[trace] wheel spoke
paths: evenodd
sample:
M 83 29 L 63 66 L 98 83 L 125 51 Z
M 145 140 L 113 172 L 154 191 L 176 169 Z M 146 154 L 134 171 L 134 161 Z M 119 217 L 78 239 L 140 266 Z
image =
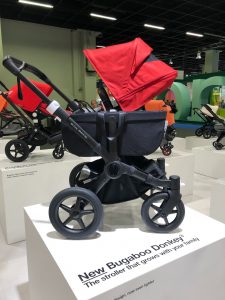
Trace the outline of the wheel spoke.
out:
M 69 222 L 73 220 L 73 215 L 70 215 L 63 223 L 63 225 L 67 225 Z
M 82 216 L 92 214 L 94 213 L 94 210 L 84 210 L 80 212 L 81 217 Z
M 169 214 L 177 214 L 178 212 L 178 210 L 171 210 L 173 211 Z
M 164 220 L 166 225 L 169 225 L 169 222 L 167 216 L 163 217 Z
M 63 204 L 62 205 L 61 203 L 59 207 L 63 209 L 65 211 L 70 214 L 71 212 L 71 208 Z
M 151 206 L 155 211 L 159 212 L 160 211 L 160 207 L 157 206 L 153 204 Z
M 152 219 L 152 221 L 155 221 L 161 217 L 160 213 L 157 213 Z
M 80 226 L 82 228 L 80 229 L 85 229 L 86 227 L 82 219 L 80 218 L 76 220 Z

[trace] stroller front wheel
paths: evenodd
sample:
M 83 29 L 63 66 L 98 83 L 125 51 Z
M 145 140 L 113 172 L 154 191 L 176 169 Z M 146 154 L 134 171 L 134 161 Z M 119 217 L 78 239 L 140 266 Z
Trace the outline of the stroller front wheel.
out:
M 172 152 L 171 147 L 169 146 L 165 146 L 162 148 L 162 152 L 164 156 L 169 156 Z
M 203 136 L 206 140 L 207 139 L 211 138 L 212 134 L 212 130 L 211 129 L 207 129 L 203 132 Z
M 17 140 L 12 140 L 7 143 L 5 147 L 5 153 L 8 158 L 9 159 L 14 162 L 21 162 L 25 160 L 29 155 L 30 151 L 29 152 L 29 147 L 26 142 L 20 139 L 15 139 Z
M 185 210 L 183 202 L 180 200 L 169 214 L 165 214 L 163 208 L 169 199 L 169 194 L 164 192 L 159 192 L 154 194 L 147 198 L 144 202 L 141 209 L 141 215 L 143 220 L 147 226 L 155 232 L 160 233 L 164 233 L 169 232 L 176 229 L 182 222 L 185 214 Z
M 64 154 L 64 150 L 62 145 L 57 145 L 53 151 L 52 154 L 55 159 L 59 159 L 63 158 Z
M 51 202 L 49 208 L 49 217 L 51 222 L 53 226 L 59 233 L 68 238 L 73 239 L 83 239 L 89 236 L 95 232 L 101 223 L 103 216 L 103 208 L 101 203 L 99 199 L 92 191 L 82 188 L 77 187 L 69 188 L 63 190 L 57 194 L 55 196 Z

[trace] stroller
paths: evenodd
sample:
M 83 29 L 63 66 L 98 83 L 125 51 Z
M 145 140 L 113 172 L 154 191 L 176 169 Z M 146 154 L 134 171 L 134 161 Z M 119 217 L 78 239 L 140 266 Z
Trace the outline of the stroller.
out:
M 68 238 L 75 239 L 83 239 L 94 233 L 101 223 L 103 216 L 103 204 L 108 204 L 124 202 L 140 197 L 143 201 L 141 212 L 142 219 L 150 229 L 156 232 L 169 232 L 177 228 L 183 220 L 185 213 L 184 205 L 181 200 L 180 187 L 180 178 L 176 176 L 165 177 L 165 159 L 149 160 L 143 156 L 153 153 L 159 146 L 163 137 L 166 113 L 162 111 L 138 111 L 128 112 L 120 111 L 92 112 L 84 113 L 78 111 L 70 115 L 62 109 L 57 101 L 52 101 L 21 73 L 23 69 L 33 73 L 40 78 L 44 79 L 43 73 L 32 66 L 11 57 L 6 57 L 2 64 L 35 92 L 47 106 L 47 111 L 61 119 L 63 140 L 67 149 L 73 154 L 84 157 L 101 156 L 92 162 L 83 162 L 73 168 L 70 175 L 70 181 L 71 187 L 63 190 L 56 194 L 49 206 L 49 216 L 52 224 L 58 232 Z M 116 56 L 123 54 L 126 61 L 129 48 L 134 58 L 128 58 L 130 65 L 123 62 L 127 72 L 131 76 L 127 69 L 132 72 L 132 80 L 138 84 L 139 77 L 147 73 L 142 87 L 135 92 L 127 88 L 120 100 L 120 105 L 128 110 L 143 106 L 145 101 L 142 95 L 148 99 L 152 97 L 150 85 L 158 86 L 158 90 L 164 89 L 176 77 L 176 72 L 159 61 L 155 61 L 151 55 L 152 49 L 140 39 L 136 39 L 132 42 L 101 49 L 91 50 L 85 50 L 85 54 L 95 67 L 97 61 L 96 56 L 105 64 L 99 64 L 98 71 L 103 77 L 102 66 L 111 71 L 111 63 L 107 67 L 104 60 L 108 57 L 117 61 Z M 147 75 L 152 67 L 158 72 L 158 77 L 151 78 Z M 122 79 L 113 76 L 114 83 Z M 116 100 L 119 100 L 119 89 Z M 138 57 L 141 52 L 142 58 Z M 115 90 L 110 86 L 111 91 Z M 128 97 L 124 97 L 126 92 Z
M 17 135 L 18 133 L 24 125 L 23 119 L 18 115 L 13 112 L 8 110 L 7 107 L 8 107 L 8 103 L 7 102 L 3 96 L 0 96 L 0 138 L 6 136 L 8 136 Z M 8 89 L 5 84 L 0 81 L 0 85 L 3 89 L 4 87 L 4 93 L 8 93 Z
M 204 105 L 205 110 L 209 111 L 208 112 L 213 118 L 215 120 L 214 129 L 216 132 L 217 136 L 217 140 L 213 142 L 213 146 L 214 146 L 216 150 L 221 150 L 224 146 L 225 148 L 225 120 L 221 118 L 216 114 L 212 108 L 212 106 L 208 105 Z
M 166 105 L 164 101 L 162 100 L 151 100 L 145 104 L 145 110 L 150 111 L 158 110 L 161 111 L 161 110 L 166 111 L 166 116 L 167 126 L 166 128 L 164 137 L 161 143 L 160 148 L 165 156 L 169 156 L 171 154 L 173 146 L 171 142 L 175 137 L 176 135 L 176 131 L 173 125 L 174 125 L 175 122 L 174 117 L 174 113 L 173 113 L 171 108 L 170 105 Z
M 202 136 L 206 139 L 208 139 L 217 135 L 217 133 L 214 127 L 215 123 L 215 120 L 213 116 L 205 107 L 205 105 L 203 105 L 201 109 L 197 108 L 193 108 L 194 114 L 197 114 L 204 122 L 203 126 L 197 129 L 196 128 L 195 135 L 199 137 Z M 218 106 L 210 106 L 215 113 L 218 109 Z
M 0 92 L 0 94 L 15 110 L 21 120 L 23 120 L 23 126 L 17 133 L 17 138 L 8 142 L 5 147 L 5 154 L 13 162 L 23 162 L 35 148 L 46 144 L 55 145 L 52 155 L 56 159 L 61 159 L 64 155 L 64 146 L 62 141 L 61 128 L 53 116 L 50 115 L 46 109 L 46 105 L 42 103 L 40 98 L 29 88 L 22 82 L 18 79 L 18 84 L 10 89 L 7 93 Z M 49 96 L 53 89 L 49 84 L 45 83 L 36 82 L 32 79 L 32 83 L 47 96 Z M 43 123 L 47 121 L 53 123 L 51 127 Z M 73 106 L 72 101 L 68 100 L 68 105 Z

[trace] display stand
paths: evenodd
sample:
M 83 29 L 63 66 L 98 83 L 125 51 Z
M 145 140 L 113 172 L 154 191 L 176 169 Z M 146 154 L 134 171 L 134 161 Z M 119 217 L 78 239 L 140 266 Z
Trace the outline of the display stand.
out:
M 154 153 L 148 156 L 149 160 L 151 158 L 155 159 L 159 157 L 164 157 L 166 162 L 166 172 L 167 176 L 173 175 L 177 175 L 180 176 L 181 180 L 181 192 L 183 196 L 185 196 L 193 194 L 193 185 L 194 163 L 194 155 L 190 152 L 178 151 L 180 150 L 173 149 L 171 155 L 169 156 L 163 156 L 161 150 L 158 150 Z
M 171 142 L 174 147 L 174 150 L 171 151 L 177 150 L 186 151 L 186 142 L 185 138 L 178 137 L 174 137 L 176 138 Z
M 225 178 L 220 179 L 216 180 L 215 180 L 212 186 L 211 193 L 210 212 L 210 216 L 215 219 L 224 223 L 225 223 Z
M 25 161 L 20 163 L 14 163 L 5 158 L 0 160 L 0 220 L 7 243 L 14 243 L 25 239 L 23 207 L 40 203 L 43 201 L 50 201 L 55 194 L 62 189 L 69 186 L 69 174 L 73 167 L 81 161 L 81 158 L 65 153 L 64 159 L 57 160 L 52 157 L 52 150 L 41 150 L 31 154 L 29 158 Z
M 169 299 L 178 300 L 202 299 L 207 300 L 224 300 L 225 290 L 225 262 L 224 258 L 225 240 L 225 225 L 190 209 L 186 209 L 186 216 L 181 226 L 175 232 L 168 234 L 155 234 L 150 232 L 145 228 L 136 223 L 136 219 L 130 217 L 129 213 L 121 214 L 120 205 L 113 206 L 109 219 L 105 218 L 104 222 L 107 226 L 89 239 L 81 240 L 68 240 L 59 235 L 50 224 L 48 217 L 48 207 L 43 205 L 36 205 L 25 209 L 25 218 L 27 241 L 27 252 L 30 294 L 32 300 L 47 300 L 51 299 L 58 300 L 86 300 L 90 299 L 97 300 L 118 300 L 122 299 L 137 300 L 144 300 L 148 299 L 163 300 Z M 118 217 L 113 221 L 112 215 L 120 214 L 120 220 L 123 220 L 123 228 L 117 223 Z
M 195 157 L 195 172 L 203 175 L 215 178 L 221 178 L 225 177 L 225 149 L 220 150 L 216 150 L 213 146 L 210 146 L 206 147 L 198 147 L 193 149 L 193 153 Z
M 196 147 L 207 146 L 211 146 L 214 140 L 215 142 L 216 138 L 215 136 L 215 138 L 205 139 L 202 137 L 193 136 L 189 136 L 185 138 L 186 142 L 186 150 L 191 150 Z

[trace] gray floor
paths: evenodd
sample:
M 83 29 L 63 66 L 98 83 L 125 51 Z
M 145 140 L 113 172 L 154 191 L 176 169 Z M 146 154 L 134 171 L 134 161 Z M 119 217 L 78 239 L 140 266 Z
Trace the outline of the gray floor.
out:
M 28 277 L 26 257 L 26 242 L 21 242 L 10 245 L 7 245 L 5 241 L 2 233 L 0 228 L 0 300 L 29 300 L 29 294 Z M 195 174 L 194 177 L 194 188 L 193 195 L 184 197 L 183 200 L 186 205 L 203 213 L 204 214 L 209 215 L 210 197 L 210 189 L 212 181 L 209 177 L 204 176 Z

